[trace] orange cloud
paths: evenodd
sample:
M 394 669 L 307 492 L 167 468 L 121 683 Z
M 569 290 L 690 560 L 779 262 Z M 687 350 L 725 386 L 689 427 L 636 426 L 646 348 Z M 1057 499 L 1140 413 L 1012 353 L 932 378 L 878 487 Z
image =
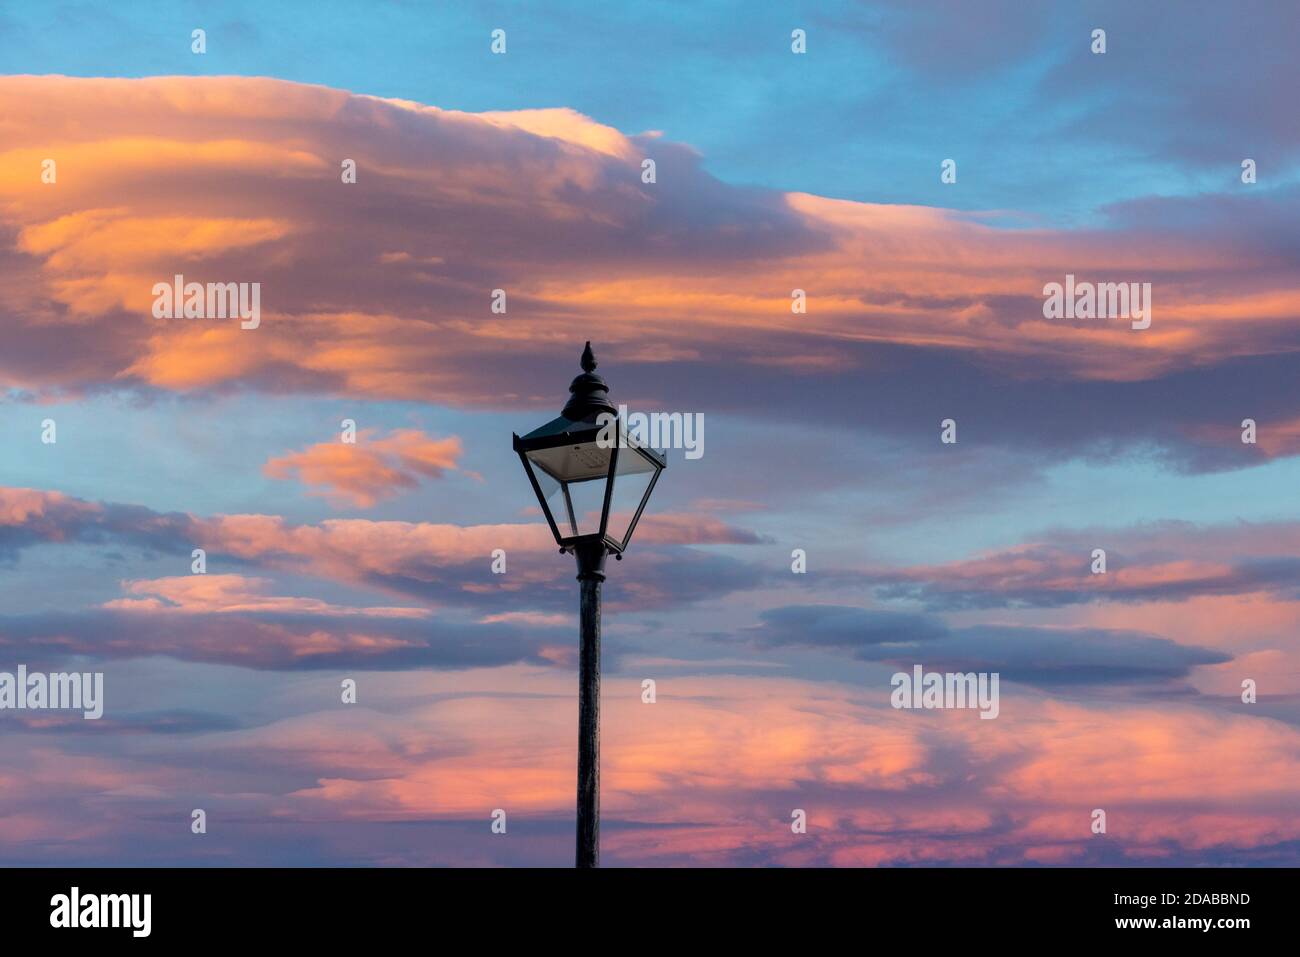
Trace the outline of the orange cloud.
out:
M 16 236 L 6 289 L 11 327 L 48 331 L 0 360 L 0 383 L 40 391 L 108 384 L 191 390 L 234 384 L 483 405 L 534 401 L 546 388 L 510 362 L 521 348 L 571 350 L 599 317 L 604 341 L 646 363 L 684 357 L 807 371 L 853 365 L 845 344 L 890 343 L 962 351 L 1032 376 L 1044 367 L 1074 378 L 1133 379 L 1231 357 L 1273 354 L 1300 316 L 1300 297 L 1283 258 L 1227 246 L 1212 236 L 1133 228 L 1066 232 L 993 228 L 970 214 L 730 187 L 708 176 L 693 150 L 650 135 L 630 136 L 567 109 L 470 114 L 263 78 L 236 77 L 116 79 L 0 77 L 0 111 L 6 118 L 5 146 L 0 152 L 0 227 Z M 1124 322 L 1044 320 L 1042 287 L 1068 273 L 1096 281 L 1154 280 L 1152 328 L 1137 334 Z M 261 282 L 263 324 L 254 331 L 216 320 L 157 320 L 149 311 L 152 284 L 180 272 L 192 280 Z M 791 289 L 805 289 L 811 306 L 792 328 Z M 658 157 L 660 182 L 641 184 L 639 159 Z M 489 311 L 493 288 L 509 291 L 508 314 Z M 56 184 L 39 180 L 44 157 L 59 163 Z M 344 158 L 357 161 L 358 183 L 340 181 Z M 1291 449 L 1295 437 L 1288 432 L 1268 448 Z
M 319 443 L 301 451 L 270 459 L 264 466 L 264 473 L 275 480 L 295 478 L 309 486 L 325 488 L 326 495 L 364 508 L 418 485 L 421 477 L 440 478 L 448 471 L 456 469 L 463 450 L 459 437 L 434 439 L 415 429 L 401 429 L 381 438 L 374 437 L 374 430 L 364 430 L 356 435 L 356 443 L 334 442 Z

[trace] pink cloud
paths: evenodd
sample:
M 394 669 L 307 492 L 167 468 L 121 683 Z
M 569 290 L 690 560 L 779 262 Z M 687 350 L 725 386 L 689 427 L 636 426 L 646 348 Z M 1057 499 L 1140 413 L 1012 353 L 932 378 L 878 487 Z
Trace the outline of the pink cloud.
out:
M 333 616 L 364 616 L 382 618 L 427 618 L 431 613 L 428 609 L 415 607 L 358 607 L 338 605 L 317 599 L 267 595 L 272 582 L 263 578 L 252 578 L 235 574 L 196 574 L 192 575 L 123 582 L 123 588 L 131 597 L 110 600 L 101 607 L 118 610 L 146 612 L 163 610 L 196 613 L 288 613 Z
M 548 527 L 540 523 L 461 526 L 447 523 L 337 519 L 301 525 L 275 515 L 230 515 L 196 516 L 183 513 L 160 514 L 141 507 L 88 502 L 55 492 L 0 487 L 0 527 L 10 530 L 0 541 L 0 555 L 40 543 L 112 542 L 187 555 L 197 546 L 207 550 L 210 561 L 219 556 L 252 563 L 264 569 L 285 571 L 428 599 L 422 585 L 440 584 L 464 595 L 500 590 L 509 592 L 554 579 L 557 568 L 553 563 L 514 564 L 508 581 L 487 574 L 493 551 L 503 548 L 510 556 L 550 554 L 556 547 Z M 760 541 L 754 533 L 707 516 L 666 513 L 642 517 L 637 541 L 649 545 L 751 544 Z M 124 602 L 163 602 L 175 599 L 199 600 L 201 589 L 215 589 L 184 578 L 168 580 L 166 593 L 138 584 L 150 597 L 119 599 Z M 625 589 L 624 597 L 658 607 L 673 600 L 662 579 L 653 575 Z M 649 571 L 670 569 L 672 558 L 647 554 Z M 479 563 L 488 582 L 464 577 L 464 566 Z M 241 597 L 248 602 L 272 600 L 249 592 Z M 234 601 L 234 592 L 221 597 Z
M 1061 863 L 1087 855 L 1093 807 L 1110 808 L 1109 839 L 1137 856 L 1158 854 L 1162 846 L 1247 848 L 1300 837 L 1284 797 L 1300 785 L 1300 732 L 1285 724 L 1249 714 L 1211 713 L 1192 706 L 1078 705 L 1019 695 L 992 724 L 961 713 L 919 716 L 873 703 L 865 703 L 861 688 L 788 679 L 742 677 L 662 678 L 656 705 L 641 704 L 639 681 L 615 676 L 607 682 L 602 779 L 606 816 L 656 825 L 611 830 L 606 849 L 643 863 L 684 858 L 700 863 L 726 863 L 759 848 L 785 863 L 820 861 L 841 864 L 1007 861 L 1006 855 Z M 525 815 L 565 814 L 572 804 L 572 715 L 568 678 L 521 667 L 486 677 L 462 675 L 454 697 L 434 696 L 386 747 L 366 756 L 363 773 L 349 767 L 350 755 L 318 765 L 319 783 L 289 797 L 295 814 L 386 820 L 480 815 L 483 807 L 510 807 Z M 468 744 L 465 752 L 428 759 L 405 759 L 406 742 L 449 736 Z M 259 734 L 243 748 L 322 733 L 305 721 Z M 807 809 L 810 825 L 807 842 L 790 834 L 790 810 Z M 483 701 L 491 697 L 494 721 L 482 722 Z M 519 697 L 499 698 L 505 684 L 519 688 Z M 1205 767 L 1226 769 L 1207 780 Z M 1169 814 L 1171 802 L 1186 812 Z
M 1202 595 L 1241 594 L 1287 590 L 1293 581 L 1288 569 L 1274 570 L 1264 560 L 1293 557 L 1300 549 L 1300 522 L 1239 523 L 1204 526 L 1189 522 L 1164 521 L 1130 527 L 1056 530 L 1042 540 L 940 564 L 893 569 L 869 569 L 866 574 L 891 588 L 913 592 L 937 604 L 951 603 L 955 607 L 1017 603 L 1044 605 L 1107 600 L 1132 601 L 1147 599 L 1178 601 Z M 1093 572 L 1095 548 L 1107 552 L 1105 572 Z

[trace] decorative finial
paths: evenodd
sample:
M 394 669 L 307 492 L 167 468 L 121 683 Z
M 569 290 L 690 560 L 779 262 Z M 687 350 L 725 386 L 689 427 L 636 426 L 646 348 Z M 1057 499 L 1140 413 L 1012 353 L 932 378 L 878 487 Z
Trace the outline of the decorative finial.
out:
M 609 398 L 607 383 L 595 372 L 597 361 L 592 350 L 590 341 L 587 341 L 581 359 L 581 367 L 585 371 L 571 382 L 569 400 L 561 414 L 570 421 L 593 421 L 602 412 L 616 414 L 616 410 Z

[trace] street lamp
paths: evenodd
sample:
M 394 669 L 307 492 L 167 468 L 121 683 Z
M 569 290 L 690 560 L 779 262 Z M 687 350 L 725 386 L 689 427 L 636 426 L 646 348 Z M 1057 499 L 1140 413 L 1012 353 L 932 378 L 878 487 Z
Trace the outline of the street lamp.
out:
M 607 385 L 595 371 L 597 364 L 588 341 L 581 358 L 582 373 L 570 385 L 571 395 L 560 416 L 522 437 L 515 434 L 512 440 L 560 551 L 575 554 L 580 585 L 580 679 L 576 867 L 596 867 L 599 863 L 599 759 L 600 591 L 606 558 L 611 553 L 620 561 L 667 459 L 629 436 L 608 396 Z

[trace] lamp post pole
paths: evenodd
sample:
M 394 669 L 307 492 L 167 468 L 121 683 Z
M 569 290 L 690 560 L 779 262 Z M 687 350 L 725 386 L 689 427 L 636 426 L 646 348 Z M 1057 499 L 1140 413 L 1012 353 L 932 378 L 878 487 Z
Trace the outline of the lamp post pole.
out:
M 576 819 L 576 868 L 599 867 L 599 826 L 600 820 L 599 783 L 599 751 L 601 585 L 606 578 L 603 572 L 607 551 L 602 543 L 590 542 L 575 546 L 580 588 L 579 709 L 578 776 Z

